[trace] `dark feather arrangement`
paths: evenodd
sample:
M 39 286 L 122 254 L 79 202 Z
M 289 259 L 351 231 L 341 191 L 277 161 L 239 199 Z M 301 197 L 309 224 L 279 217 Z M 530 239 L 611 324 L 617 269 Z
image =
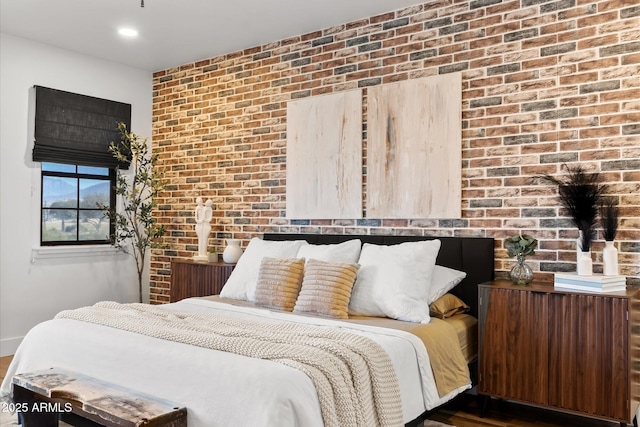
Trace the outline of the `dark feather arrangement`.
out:
M 607 241 L 614 241 L 618 229 L 619 209 L 613 197 L 608 197 L 602 199 L 600 206 L 600 215 L 601 225 L 603 229 L 604 239 Z
M 607 186 L 602 184 L 599 173 L 586 173 L 580 164 L 572 168 L 566 165 L 567 175 L 562 178 L 557 178 L 547 174 L 538 177 L 548 182 L 558 186 L 558 194 L 563 206 L 567 209 L 574 224 L 581 232 L 582 237 L 580 244 L 582 251 L 590 251 L 591 244 L 595 237 L 597 224 L 598 210 L 603 192 L 606 190 Z

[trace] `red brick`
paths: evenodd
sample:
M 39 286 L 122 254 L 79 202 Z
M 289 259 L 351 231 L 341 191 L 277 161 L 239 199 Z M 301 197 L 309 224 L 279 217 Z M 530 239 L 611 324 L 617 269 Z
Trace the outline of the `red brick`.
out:
M 640 53 L 637 53 L 633 54 L 622 56 L 621 60 L 621 64 L 623 65 L 627 65 L 636 64 L 640 63 Z
M 621 124 L 634 123 L 640 123 L 640 113 L 624 113 L 626 114 L 611 115 L 601 116 L 600 121 L 601 125 Z
M 600 100 L 606 102 L 606 101 L 625 100 L 636 100 L 640 99 L 640 89 L 634 88 L 635 89 L 622 90 L 602 93 L 600 96 Z
M 561 22 L 555 22 L 551 24 L 542 26 L 541 25 L 540 32 L 541 35 L 546 35 L 564 32 L 571 30 L 575 28 L 575 21 L 565 21 Z M 561 36 L 563 41 L 565 41 L 564 34 Z
M 513 83 L 527 81 L 534 80 L 539 78 L 539 71 L 526 71 L 528 72 L 523 72 L 510 74 L 505 77 L 505 83 Z
M 572 260 L 576 230 L 537 229 L 537 219 L 521 218 L 520 207 L 549 207 L 557 204 L 549 188 L 530 184 L 531 175 L 560 172 L 558 163 L 537 163 L 542 154 L 575 155 L 590 168 L 600 167 L 600 162 L 637 158 L 638 135 L 622 135 L 623 126 L 639 123 L 640 90 L 633 66 L 640 63 L 640 54 L 631 52 L 599 58 L 600 48 L 636 41 L 637 19 L 618 20 L 619 11 L 630 6 L 627 0 L 578 1 L 576 7 L 538 15 L 541 4 L 520 10 L 516 0 L 470 10 L 467 0 L 438 0 L 324 29 L 153 73 L 152 128 L 154 150 L 160 157 L 158 168 L 174 185 L 171 191 L 164 191 L 158 199 L 172 210 L 153 212 L 170 230 L 192 233 L 192 225 L 187 222 L 194 193 L 216 200 L 215 220 L 218 234 L 240 238 L 244 244 L 265 231 L 362 232 L 354 220 L 312 220 L 309 226 L 294 226 L 284 217 L 286 165 L 278 159 L 286 155 L 286 104 L 294 94 L 305 90 L 313 96 L 357 88 L 359 80 L 374 77 L 385 83 L 438 74 L 442 65 L 467 63 L 463 73 L 463 172 L 462 216 L 470 221 L 467 229 L 439 229 L 435 220 L 384 219 L 381 227 L 367 231 L 375 233 L 399 233 L 395 228 L 436 235 L 472 235 L 480 229 L 501 239 L 523 226 L 541 239 L 541 260 Z M 636 170 L 602 172 L 624 208 L 619 239 L 639 241 L 640 215 L 640 175 Z M 171 256 L 163 250 L 153 250 L 151 264 L 151 302 L 168 303 L 169 277 L 156 272 L 170 267 Z M 451 16 L 455 24 L 468 23 L 468 30 L 452 34 L 441 34 L 442 28 L 423 29 L 425 22 Z M 539 110 L 521 112 L 524 103 L 554 101 L 561 118 L 546 118 Z M 620 78 L 622 89 L 580 94 L 581 85 Z M 192 257 L 186 247 L 196 242 L 191 234 L 186 238 L 165 237 L 177 257 Z M 381 49 L 359 53 L 360 45 L 346 47 L 348 41 L 361 35 L 382 43 Z M 541 57 L 541 48 L 575 41 L 575 52 Z M 538 37 L 503 43 L 505 33 L 538 27 Z M 471 199 L 503 198 L 503 208 L 470 208 Z M 487 177 L 488 169 L 497 167 L 520 167 L 520 176 Z M 519 71 L 489 76 L 490 66 L 519 63 Z M 639 255 L 621 256 L 621 270 L 640 273 L 640 269 L 630 265 L 640 259 Z M 532 134 L 532 142 L 503 146 L 503 137 Z M 406 15 L 411 24 L 383 32 L 384 23 Z M 409 61 L 410 53 L 436 48 L 436 56 L 419 61 Z M 301 67 L 282 57 L 296 53 L 313 61 Z M 511 264 L 500 249 L 496 263 L 498 270 L 506 270 Z M 358 70 L 349 74 L 335 74 L 335 69 L 353 63 Z M 313 47 L 313 39 L 333 35 L 333 42 Z M 272 56 L 253 62 L 253 54 L 270 51 Z M 251 210 L 251 203 L 266 203 L 267 209 Z M 481 106 L 484 99 L 498 100 L 501 104 Z M 249 173 L 249 180 L 235 180 L 235 175 Z M 239 213 L 248 223 L 239 225 L 234 218 Z M 222 239 L 213 238 L 215 247 L 224 247 Z M 279 184 L 261 187 L 263 179 Z M 536 272 L 551 279 L 552 274 Z M 596 257 L 601 246 L 595 245 Z M 184 170 L 173 169 L 184 164 Z
M 489 107 L 486 109 L 487 113 L 487 115 L 503 115 L 510 114 L 519 113 L 519 105 L 508 105 L 496 107 Z
M 609 104 L 602 104 L 583 107 L 580 108 L 579 111 L 580 116 L 585 116 L 600 115 L 610 113 L 615 113 L 620 111 L 620 107 L 618 103 L 611 103 Z
M 577 45 L 578 49 L 586 49 L 616 44 L 620 41 L 617 34 L 608 35 L 579 41 Z
M 623 175 L 623 181 L 632 182 L 640 182 L 640 171 L 634 171 L 632 172 L 624 172 Z
M 499 56 L 495 56 L 491 57 L 486 57 L 473 61 L 470 62 L 470 68 L 473 69 L 479 68 L 483 68 L 483 69 L 491 66 L 498 65 L 502 63 L 502 58 Z
M 558 36 L 554 35 L 547 35 L 535 38 L 527 39 L 522 40 L 522 49 L 527 49 L 546 46 L 554 45 L 560 43 Z
M 484 18 L 478 19 L 470 22 L 470 29 L 479 28 L 485 28 L 502 22 L 502 15 L 494 15 L 492 16 L 488 16 Z
M 617 66 L 619 61 L 617 57 L 611 57 L 609 58 L 605 58 L 597 60 L 583 62 L 578 64 L 579 71 L 586 71 L 595 70 Z
M 559 35 L 559 42 L 564 43 L 571 41 L 586 39 L 593 36 L 597 35 L 596 27 L 578 27 L 578 29 L 571 31 L 566 32 Z M 579 47 L 579 49 L 587 48 L 584 45 Z
M 555 66 L 558 62 L 558 58 L 555 56 L 546 57 L 532 60 L 522 61 L 522 69 L 526 70 L 528 69 L 532 69 L 545 68 Z
M 520 29 L 520 22 L 506 22 L 499 25 L 493 26 L 486 29 L 486 36 L 493 36 L 506 33 L 514 32 Z
M 595 150 L 591 151 L 583 150 L 580 153 L 580 161 L 606 160 L 607 159 L 618 159 L 620 156 L 620 150 Z
M 500 44 L 502 41 L 502 36 L 495 36 L 491 37 L 488 37 L 476 40 L 470 42 L 470 48 L 473 49 L 487 47 Z
M 585 17 L 578 20 L 578 27 L 587 27 L 593 25 L 597 25 L 602 24 L 608 22 L 612 22 L 616 20 L 618 16 L 618 11 L 613 11 L 609 12 Z
M 520 129 L 520 127 L 516 125 L 517 126 L 504 126 L 492 128 L 488 128 L 486 132 L 487 136 L 492 136 L 513 135 L 519 133 Z
M 595 138 L 616 135 L 620 134 L 620 126 L 611 126 L 609 127 L 603 127 L 584 129 L 580 129 L 580 138 Z
M 536 144 L 524 144 L 522 147 L 522 154 L 533 154 L 552 153 L 556 152 L 557 148 L 555 143 L 538 143 Z
M 560 77 L 560 84 L 563 85 L 576 84 L 589 82 L 593 82 L 598 80 L 598 72 L 589 72 L 591 73 L 571 74 L 573 75 L 564 76 Z
M 480 58 L 485 56 L 485 53 L 483 49 L 477 49 L 473 50 L 470 50 L 461 52 L 454 55 L 454 60 L 455 62 L 466 61 L 473 59 Z
M 494 77 L 490 77 L 481 79 L 472 80 L 470 83 L 470 87 L 484 87 L 498 85 L 503 83 L 503 76 L 492 76 Z

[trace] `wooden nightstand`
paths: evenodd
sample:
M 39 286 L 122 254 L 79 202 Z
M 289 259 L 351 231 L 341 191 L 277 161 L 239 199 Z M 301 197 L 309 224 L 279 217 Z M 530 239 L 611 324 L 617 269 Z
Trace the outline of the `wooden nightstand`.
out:
M 637 339 L 639 320 L 639 294 L 638 289 L 612 293 L 588 293 L 554 288 L 553 284 L 534 283 L 524 286 L 518 286 L 506 281 L 494 281 L 479 285 L 479 377 L 478 392 L 481 394 L 619 422 L 623 425 L 632 422 L 638 408 L 639 362 Z
M 206 296 L 219 294 L 226 281 L 236 265 L 219 262 L 196 261 L 189 259 L 174 259 L 171 263 L 171 277 L 170 302 L 175 302 L 185 298 L 191 297 Z

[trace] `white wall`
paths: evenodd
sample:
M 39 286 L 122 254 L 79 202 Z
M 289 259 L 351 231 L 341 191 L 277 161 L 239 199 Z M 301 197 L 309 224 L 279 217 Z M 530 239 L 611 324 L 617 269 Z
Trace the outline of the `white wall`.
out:
M 98 253 L 87 256 L 87 252 L 59 256 L 60 250 L 53 249 L 54 259 L 33 259 L 33 249 L 39 247 L 40 217 L 40 163 L 31 162 L 31 152 L 33 145 L 33 84 L 132 104 L 132 130 L 142 136 L 151 136 L 152 98 L 152 76 L 150 72 L 79 54 L 5 34 L 0 34 L 0 356 L 14 354 L 18 344 L 31 327 L 54 316 L 59 311 L 91 304 L 103 300 L 130 302 L 137 301 L 138 287 L 134 259 L 126 255 Z

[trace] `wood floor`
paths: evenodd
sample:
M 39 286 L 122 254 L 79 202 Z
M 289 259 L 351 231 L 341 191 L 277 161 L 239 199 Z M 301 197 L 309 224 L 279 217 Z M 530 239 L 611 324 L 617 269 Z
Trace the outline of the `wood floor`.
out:
M 6 372 L 11 361 L 13 357 L 11 356 L 8 356 L 4 357 L 0 357 L 0 383 L 4 379 Z
M 620 427 L 620 423 L 603 421 L 546 410 L 504 401 L 492 400 L 485 418 L 480 418 L 480 406 L 476 395 L 463 394 L 433 414 L 429 418 L 443 423 L 461 427 L 481 426 L 488 427 Z
M 479 405 L 476 396 L 464 394 L 429 416 L 428 419 L 459 427 L 474 427 L 478 426 L 485 427 L 620 427 L 619 423 L 602 421 L 549 411 L 508 402 L 492 401 L 486 417 L 481 419 Z M 0 357 L 0 381 L 5 375 L 12 356 Z

